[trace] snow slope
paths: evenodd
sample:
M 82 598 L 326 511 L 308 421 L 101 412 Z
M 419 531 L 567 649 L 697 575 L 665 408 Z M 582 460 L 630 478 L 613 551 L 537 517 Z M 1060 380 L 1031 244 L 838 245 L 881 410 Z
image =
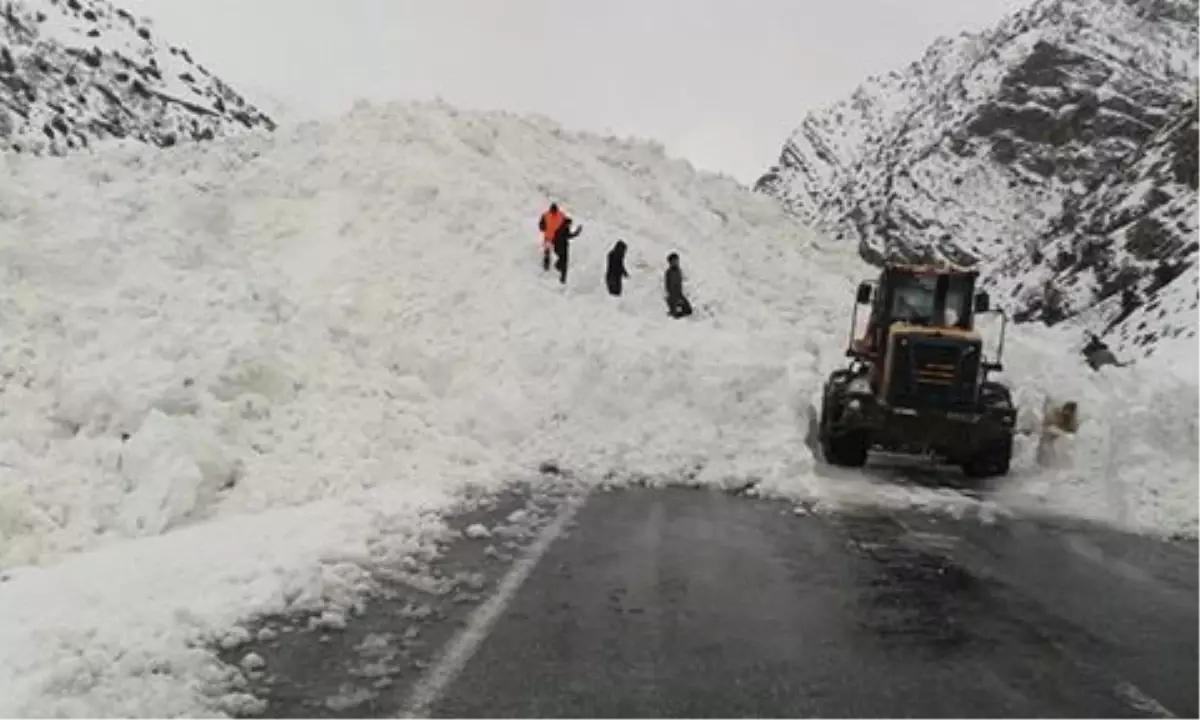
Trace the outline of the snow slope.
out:
M 859 503 L 912 506 L 992 517 L 1016 510 L 1067 512 L 1150 532 L 1196 534 L 1196 379 L 1137 368 L 1088 373 L 1055 335 L 1031 331 L 1010 339 L 1010 378 L 1020 389 L 1023 426 L 1035 427 L 1047 392 L 1082 402 L 1082 433 L 1039 464 L 1025 438 L 1012 476 L 992 498 L 889 484 L 886 472 L 835 473 L 819 468 L 809 446 L 822 379 L 841 362 L 854 283 L 869 271 L 850 248 L 818 240 L 767 198 L 665 156 L 659 145 L 569 132 L 544 119 L 471 113 L 429 104 L 357 108 L 347 118 L 161 151 L 135 144 L 67 158 L 0 157 L 0 544 L 0 715 L 197 715 L 245 710 L 235 671 L 220 666 L 205 645 L 256 613 L 315 607 L 351 608 L 374 567 L 429 548 L 446 530 L 438 518 L 469 488 L 496 489 L 552 461 L 592 483 L 675 482 L 742 487 L 831 510 Z M 552 198 L 583 224 L 567 289 L 540 271 L 536 216 Z M 666 318 L 660 290 L 665 254 L 678 249 L 698 317 L 682 322 Z M 630 243 L 628 295 L 616 300 L 603 293 L 603 257 L 618 237 Z
M 261 128 L 272 129 L 275 123 L 191 57 L 186 49 L 161 42 L 150 22 L 136 17 L 104 0 L 7 0 L 0 4 L 0 151 L 58 154 L 79 150 L 113 138 L 131 138 L 161 147 Z

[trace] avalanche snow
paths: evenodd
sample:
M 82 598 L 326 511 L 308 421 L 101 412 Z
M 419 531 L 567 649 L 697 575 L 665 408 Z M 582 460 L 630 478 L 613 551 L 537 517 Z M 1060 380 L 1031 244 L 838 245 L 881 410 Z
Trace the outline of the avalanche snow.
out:
M 66 158 L 0 157 L 0 715 L 191 715 L 228 711 L 244 698 L 206 645 L 255 614 L 298 608 L 345 608 L 363 586 L 363 567 L 425 549 L 447 530 L 439 518 L 467 488 L 498 488 L 551 462 L 590 482 L 619 482 L 634 477 L 730 487 L 756 480 L 758 493 L 819 504 L 894 503 L 994 516 L 1014 509 L 1072 513 L 1148 532 L 1196 534 L 1196 356 L 1180 355 L 1191 373 L 1163 373 L 1143 366 L 1090 372 L 1058 333 L 1024 328 L 1009 339 L 1008 379 L 1018 390 L 1024 435 L 1012 477 L 988 498 L 890 484 L 880 471 L 832 475 L 818 467 L 807 442 L 825 374 L 842 363 L 854 283 L 870 273 L 850 248 L 821 242 L 769 199 L 664 155 L 659 145 L 569 132 L 542 118 L 461 112 L 441 104 L 358 106 L 348 117 L 162 151 L 131 144 Z M 541 270 L 536 217 L 552 199 L 583 224 L 566 288 Z M 1034 437 L 1046 396 L 1080 401 L 1083 427 L 1047 461 L 1035 458 Z M 667 319 L 660 289 L 666 254 L 678 249 L 696 317 Z M 603 288 L 604 255 L 622 237 L 629 245 L 627 295 L 612 299 Z

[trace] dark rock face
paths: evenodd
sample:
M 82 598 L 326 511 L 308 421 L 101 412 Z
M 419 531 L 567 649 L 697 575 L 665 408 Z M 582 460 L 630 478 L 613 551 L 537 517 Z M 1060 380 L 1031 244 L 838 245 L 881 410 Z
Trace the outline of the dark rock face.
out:
M 980 265 L 1011 311 L 1022 319 L 1048 321 L 1040 297 L 1047 281 L 1060 284 L 1066 303 L 1053 320 L 1075 318 L 1101 331 L 1123 313 L 1118 295 L 1133 293 L 1144 306 L 1171 284 L 1194 278 L 1197 199 L 1196 55 L 1197 49 L 1197 0 L 1041 0 L 987 32 L 939 40 L 904 71 L 869 79 L 848 99 L 805 118 L 784 146 L 779 162 L 759 179 L 756 189 L 780 199 L 794 213 L 834 237 L 856 244 L 864 258 L 875 264 L 888 257 L 911 260 L 943 259 L 966 265 Z M 1153 280 L 1156 267 L 1176 268 L 1181 263 L 1192 272 L 1178 272 L 1168 284 Z
M 192 60 L 184 49 L 163 46 L 145 23 L 103 0 L 12 0 L 0 3 L 0 151 L 58 155 L 85 148 L 98 140 L 127 138 L 166 148 L 182 141 L 203 140 L 245 129 L 274 129 L 274 122 Z
M 1094 331 L 1112 332 L 1126 349 L 1152 350 L 1154 341 L 1162 337 L 1193 336 L 1196 328 L 1195 283 L 1198 251 L 1197 232 L 1197 108 L 1194 101 L 1181 103 L 1171 117 L 1133 153 L 1085 192 L 1067 198 L 1057 219 L 1036 240 L 1036 253 L 1013 247 L 993 261 L 998 274 L 996 285 L 1005 290 L 1013 307 L 1028 320 L 1049 320 L 1040 311 L 1036 292 L 1029 293 L 1015 281 L 1022 278 L 1028 288 L 1047 281 L 1072 290 L 1071 312 L 1084 314 Z M 1140 328 L 1126 326 L 1139 307 L 1158 306 L 1160 310 Z M 1055 258 L 1053 263 L 1037 262 L 1037 258 Z

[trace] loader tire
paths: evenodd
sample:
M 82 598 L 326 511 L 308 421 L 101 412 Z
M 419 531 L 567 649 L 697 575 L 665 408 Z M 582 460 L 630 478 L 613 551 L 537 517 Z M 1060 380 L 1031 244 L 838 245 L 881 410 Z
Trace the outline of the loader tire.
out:
M 968 458 L 961 466 L 965 475 L 974 479 L 983 479 L 1007 475 L 1010 469 L 1013 446 L 1013 437 L 1011 432 L 1006 432 L 979 448 L 973 457 Z M 1007 387 L 995 382 L 984 382 L 981 388 L 981 403 L 983 412 L 1009 410 L 1013 408 L 1011 392 Z
M 832 373 L 826 383 L 824 388 L 819 426 L 819 438 L 823 457 L 829 464 L 842 467 L 861 467 L 865 465 L 871 443 L 869 434 L 864 430 L 853 430 L 839 434 L 834 433 L 833 426 L 836 420 L 840 418 L 843 410 L 842 405 L 845 399 L 843 394 L 846 383 L 853 377 L 848 370 L 839 370 Z
M 1007 475 L 1010 469 L 1013 446 L 1013 439 L 1011 435 L 1006 436 L 980 449 L 976 455 L 963 463 L 962 470 L 967 477 L 975 479 L 984 479 Z
M 868 433 L 862 430 L 855 430 L 836 437 L 830 438 L 822 444 L 827 459 L 830 464 L 842 467 L 863 467 L 866 463 L 870 446 L 870 439 Z

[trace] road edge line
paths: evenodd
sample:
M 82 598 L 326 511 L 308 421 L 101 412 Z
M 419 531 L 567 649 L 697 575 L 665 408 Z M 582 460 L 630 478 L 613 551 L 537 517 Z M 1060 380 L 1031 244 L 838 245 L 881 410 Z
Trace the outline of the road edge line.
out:
M 1114 687 L 1115 693 L 1133 709 L 1154 717 L 1163 718 L 1176 718 L 1177 716 L 1155 699 L 1144 692 L 1130 681 L 1121 679 Z
M 506 573 L 491 596 L 471 613 L 465 625 L 443 648 L 437 659 L 428 670 L 414 685 L 399 718 L 429 717 L 429 711 L 441 698 L 446 690 L 457 678 L 482 644 L 554 541 L 560 537 L 568 524 L 587 501 L 588 493 L 567 498 L 551 524 L 544 529 L 537 539 Z

